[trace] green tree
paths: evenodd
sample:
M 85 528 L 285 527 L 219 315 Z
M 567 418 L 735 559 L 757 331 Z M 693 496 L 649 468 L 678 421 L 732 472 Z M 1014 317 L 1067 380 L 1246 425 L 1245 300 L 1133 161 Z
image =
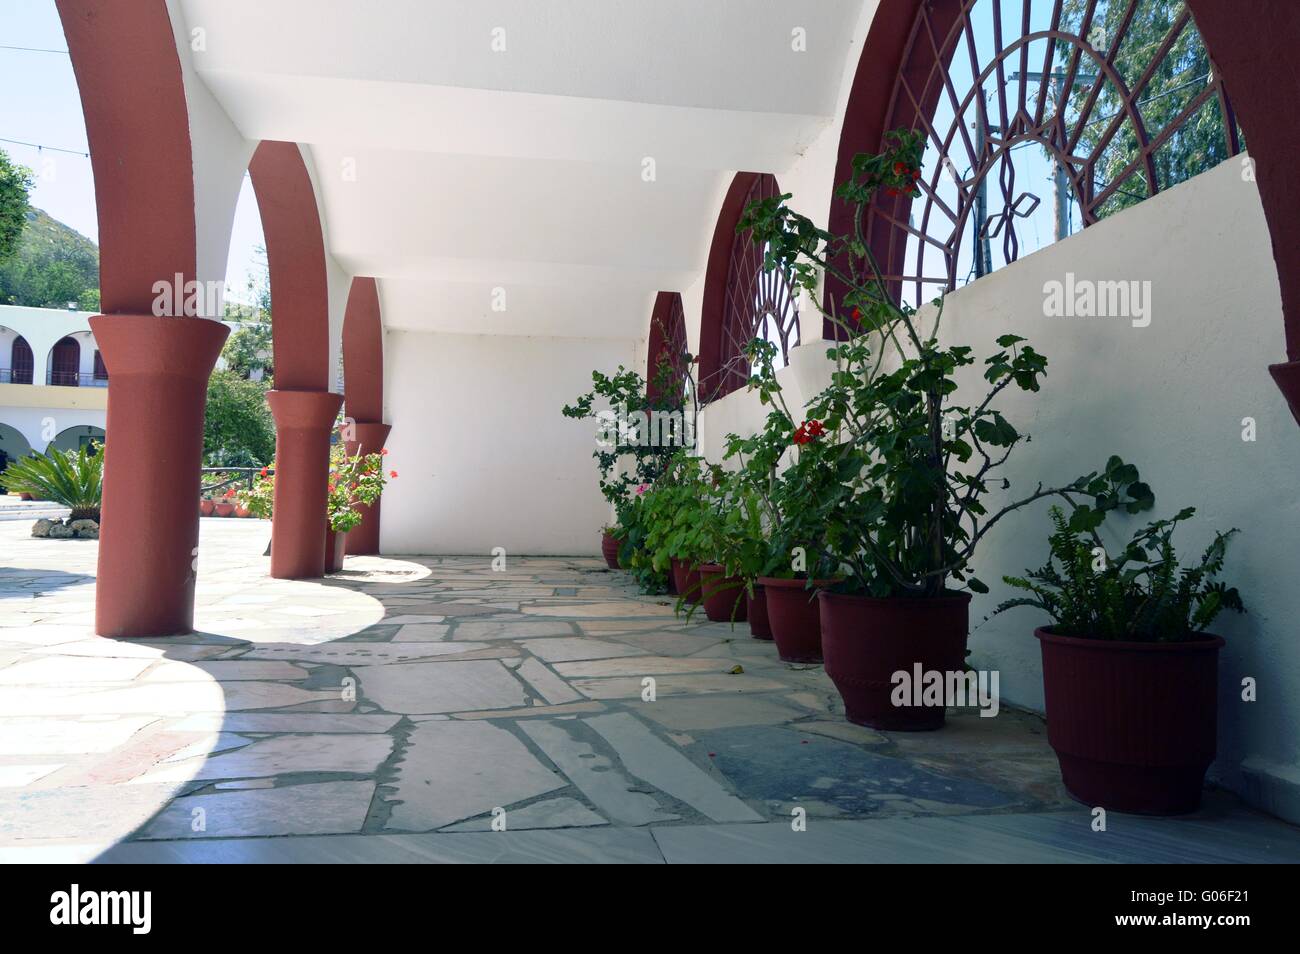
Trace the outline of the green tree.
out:
M 1157 182 L 1149 184 L 1144 166 L 1139 165 L 1096 211 L 1101 218 L 1141 202 L 1156 189 L 1163 190 L 1208 169 L 1228 158 L 1228 142 L 1218 98 L 1212 96 L 1183 121 L 1153 156 Z M 1099 0 L 1088 36 L 1095 49 L 1107 54 L 1118 37 L 1119 46 L 1114 59 L 1115 68 L 1129 89 L 1137 84 L 1185 8 L 1184 0 L 1139 0 L 1133 18 L 1121 37 L 1118 32 L 1130 3 L 1125 0 Z M 1190 21 L 1158 63 L 1137 104 L 1148 140 L 1158 137 L 1212 80 L 1209 55 L 1194 23 Z M 1131 120 L 1125 119 L 1108 143 L 1103 142 L 1113 119 L 1124 110 L 1124 103 L 1114 82 L 1106 82 L 1088 116 L 1074 154 L 1085 156 L 1103 148 L 1093 174 L 1097 193 L 1114 183 L 1140 154 L 1140 142 Z M 1066 112 L 1067 124 L 1076 125 L 1094 84 L 1076 80 Z M 1070 32 L 1079 32 L 1089 0 L 1064 0 L 1061 26 Z M 1067 68 L 1074 45 L 1059 40 L 1055 60 Z M 1096 72 L 1088 56 L 1080 59 L 1080 72 Z
M 250 275 L 246 290 L 247 303 L 226 301 L 224 319 L 238 324 L 223 349 L 222 357 L 228 368 L 245 377 L 251 377 L 257 370 L 263 372 L 263 378 L 268 381 L 274 376 L 269 273 L 265 261 L 265 247 L 258 247 L 256 251 L 261 267 L 257 273 Z
M 0 149 L 0 262 L 8 260 L 17 251 L 27 219 L 29 194 L 32 181 L 31 171 L 25 167 L 15 164 L 4 151 Z
M 71 301 L 88 310 L 98 310 L 98 248 L 93 242 L 36 208 L 29 208 L 17 250 L 8 260 L 0 260 L 0 303 L 36 307 L 63 308 Z
M 206 466 L 264 466 L 273 463 L 275 449 L 274 423 L 264 397 L 270 385 L 264 381 L 252 381 L 231 370 L 217 370 L 211 375 L 208 386 L 204 430 L 204 457 Z

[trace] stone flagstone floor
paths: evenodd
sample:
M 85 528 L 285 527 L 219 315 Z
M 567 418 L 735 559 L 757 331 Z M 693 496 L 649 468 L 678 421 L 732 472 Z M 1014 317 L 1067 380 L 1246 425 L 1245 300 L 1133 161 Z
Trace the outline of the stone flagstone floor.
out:
M 624 577 L 591 558 L 512 558 L 496 573 L 489 557 L 348 558 L 343 572 L 323 581 L 277 581 L 266 578 L 267 522 L 208 518 L 202 522 L 196 635 L 160 640 L 107 640 L 91 634 L 95 541 L 35 540 L 24 522 L 0 522 L 0 860 L 9 861 L 1219 861 L 1300 861 L 1300 832 L 1215 793 L 1197 816 L 1172 820 L 1111 816 L 1106 832 L 1093 832 L 1090 813 L 1062 790 L 1041 719 L 1006 708 L 993 720 L 955 711 L 942 732 L 881 734 L 846 723 L 837 694 L 820 667 L 782 664 L 770 643 L 750 639 L 747 628 L 677 618 L 668 599 L 640 596 Z M 806 831 L 791 823 L 806 813 Z

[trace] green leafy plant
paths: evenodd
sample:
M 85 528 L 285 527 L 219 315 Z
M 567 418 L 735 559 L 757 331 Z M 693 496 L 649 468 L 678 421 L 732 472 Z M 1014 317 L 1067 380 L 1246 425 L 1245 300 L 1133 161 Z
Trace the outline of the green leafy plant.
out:
M 0 480 L 12 491 L 28 493 L 40 499 L 51 501 L 70 508 L 70 520 L 85 519 L 99 520 L 102 498 L 103 456 L 98 445 L 93 443 L 74 450 L 65 451 L 53 450 L 46 454 L 34 454 L 11 463 L 0 476 Z
M 1004 582 L 1033 595 L 1006 600 L 994 610 L 994 615 L 1018 606 L 1036 607 L 1051 616 L 1053 631 L 1059 635 L 1104 640 L 1172 642 L 1196 639 L 1223 610 L 1246 612 L 1237 589 L 1216 579 L 1224 564 L 1228 542 L 1238 531 L 1217 532 L 1197 564 L 1181 568 L 1171 539 L 1178 525 L 1194 516 L 1195 508 L 1185 508 L 1169 519 L 1155 521 L 1138 530 L 1116 559 L 1111 559 L 1095 529 L 1083 529 L 1080 522 L 1069 519 L 1059 506 L 1049 509 L 1053 528 L 1048 561 L 1039 569 L 1026 572 L 1023 577 L 1004 576 Z
M 637 559 L 649 531 L 655 510 L 641 505 L 641 496 L 664 475 L 678 450 L 693 445 L 696 410 L 693 394 L 677 377 L 673 367 L 690 364 L 690 355 L 680 355 L 675 365 L 665 358 L 659 362 L 653 387 L 649 387 L 641 376 L 620 366 L 613 375 L 592 371 L 593 388 L 562 409 L 562 413 L 571 419 L 596 421 L 600 424 L 592 457 L 597 461 L 600 491 L 616 515 L 612 526 L 606 527 L 620 543 L 620 561 L 649 593 L 662 592 L 666 587 L 666 568 L 647 558 Z
M 275 478 L 268 467 L 263 467 L 260 473 L 254 478 L 251 486 L 238 489 L 235 494 L 238 504 L 251 512 L 251 516 L 262 519 L 271 519 L 273 512 Z
M 888 133 L 882 154 L 855 156 L 851 176 L 835 193 L 855 209 L 853 232 L 834 236 L 787 207 L 788 195 L 750 203 L 739 225 L 766 247 L 765 264 L 808 292 L 817 310 L 838 329 L 842 340 L 826 352 L 835 365 L 830 384 L 807 405 L 805 424 L 791 430 L 795 417 L 780 403 L 769 417 L 765 439 L 785 436 L 791 445 L 818 448 L 814 454 L 802 455 L 779 479 L 786 497 L 776 525 L 803 545 L 819 546 L 826 561 L 843 569 L 846 590 L 876 596 L 938 597 L 954 582 L 980 593 L 988 588 L 969 571 L 978 542 L 1006 515 L 1040 499 L 1054 497 L 1069 503 L 1084 521 L 1118 508 L 1133 512 L 1151 507 L 1154 498 L 1134 467 L 1114 458 L 1103 472 L 1093 472 L 1063 484 L 1037 487 L 993 510 L 985 503 L 991 490 L 1011 488 L 1001 469 L 1015 449 L 1028 439 L 997 409 L 997 398 L 1009 388 L 1038 393 L 1048 361 L 1016 334 L 1001 335 L 983 365 L 987 388 L 970 400 L 958 388 L 957 374 L 976 363 L 972 347 L 939 342 L 944 300 L 936 299 L 932 316 L 899 301 L 864 235 L 865 212 L 877 195 L 916 195 L 924 141 L 920 130 Z M 751 345 L 754 387 L 765 400 L 780 397 L 769 349 Z M 818 293 L 825 278 L 844 291 L 826 306 Z M 804 521 L 804 528 L 786 526 L 792 518 Z
M 327 515 L 331 529 L 340 533 L 349 531 L 362 522 L 363 513 L 358 506 L 370 506 L 379 500 L 389 478 L 396 479 L 398 475 L 394 469 L 384 474 L 384 460 L 387 450 L 366 454 L 349 456 L 341 441 L 332 448 L 328 486 Z
M 258 467 L 273 461 L 275 452 L 275 426 L 265 399 L 269 382 L 249 380 L 231 370 L 217 370 L 212 373 L 208 381 L 204 426 L 204 459 L 207 466 Z

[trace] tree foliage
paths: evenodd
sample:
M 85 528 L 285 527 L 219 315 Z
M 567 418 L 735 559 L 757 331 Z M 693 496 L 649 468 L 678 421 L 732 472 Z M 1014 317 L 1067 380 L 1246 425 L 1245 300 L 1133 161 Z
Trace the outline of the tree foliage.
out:
M 1157 65 L 1137 102 L 1148 139 L 1159 135 L 1212 80 L 1209 54 L 1193 22 L 1189 22 Z M 1208 169 L 1229 157 L 1224 121 L 1217 97 L 1211 97 L 1181 125 L 1153 155 L 1159 189 L 1163 190 Z M 1129 89 L 1135 86 L 1158 53 L 1169 31 L 1185 9 L 1184 0 L 1140 0 L 1114 58 L 1114 67 Z M 1116 181 L 1140 154 L 1139 139 L 1131 120 L 1125 119 L 1103 150 L 1094 175 L 1097 192 Z M 1114 117 L 1123 112 L 1124 104 L 1115 83 L 1105 82 L 1086 120 L 1075 154 L 1088 156 L 1101 145 Z M 1098 52 L 1109 53 L 1129 6 L 1128 0 L 1099 0 L 1088 35 Z M 1153 189 L 1141 164 L 1098 210 L 1099 217 L 1107 216 L 1142 201 Z M 1063 0 L 1062 27 L 1073 32 L 1080 29 L 1090 0 Z M 1067 114 L 1071 123 L 1076 122 L 1091 93 L 1092 82 L 1077 81 L 1071 93 Z M 1059 40 L 1055 56 L 1058 64 L 1072 54 L 1073 45 Z M 1086 56 L 1080 62 L 1080 72 L 1094 72 L 1094 66 Z
M 100 308 L 98 248 L 93 242 L 34 207 L 26 212 L 24 226 L 16 249 L 8 260 L 0 260 L 0 303 L 32 307 L 65 308 L 69 302 L 75 302 L 80 310 L 94 311 Z
M 274 423 L 264 397 L 269 387 L 266 381 L 252 381 L 231 370 L 216 370 L 209 378 L 204 429 L 204 457 L 206 466 L 264 466 L 273 463 L 275 449 Z
M 32 181 L 31 172 L 25 167 L 15 164 L 4 151 L 0 149 L 0 263 L 8 260 L 17 249 L 27 218 L 29 193 Z

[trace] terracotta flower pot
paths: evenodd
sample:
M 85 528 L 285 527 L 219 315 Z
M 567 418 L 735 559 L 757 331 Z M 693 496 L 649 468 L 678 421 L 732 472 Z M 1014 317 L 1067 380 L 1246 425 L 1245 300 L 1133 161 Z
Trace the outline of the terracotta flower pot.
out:
M 901 598 L 877 598 L 822 592 L 819 597 L 824 666 L 845 704 L 848 721 L 878 729 L 910 731 L 934 730 L 944 726 L 945 702 L 934 705 L 914 704 L 912 692 L 906 693 L 907 705 L 896 705 L 894 673 L 908 673 L 909 686 L 919 664 L 921 673 L 941 672 L 947 685 L 947 674 L 964 671 L 971 594 L 955 593 L 931 599 Z
M 782 661 L 801 663 L 820 663 L 822 659 L 820 620 L 815 588 L 833 585 L 837 581 L 832 579 L 813 580 L 814 589 L 807 588 L 807 580 L 802 578 L 792 579 L 761 577 L 758 582 L 766 590 L 766 606 L 770 630 Z
M 603 532 L 601 548 L 603 556 L 609 568 L 616 570 L 621 568 L 618 556 L 620 543 L 609 531 Z
M 764 640 L 773 640 L 772 632 L 770 627 L 767 609 L 766 592 L 763 586 L 755 584 L 752 595 L 746 594 L 747 608 L 747 616 L 753 638 Z
M 747 601 L 745 597 L 744 580 L 738 577 L 723 577 L 724 567 L 718 564 L 704 564 L 699 569 L 701 581 L 702 601 L 706 616 L 712 622 L 729 622 L 734 621 L 739 622 L 747 620 Z
M 1216 756 L 1217 712 L 1217 661 L 1224 639 L 1208 634 L 1191 642 L 1151 643 L 1063 637 L 1041 627 L 1034 632 L 1041 644 L 1048 740 L 1057 755 L 1066 789 L 1084 804 L 1124 812 L 1167 815 L 1194 811 L 1200 804 L 1205 772 Z
M 325 573 L 334 573 L 342 571 L 346 548 L 346 532 L 337 532 L 326 526 Z
M 234 504 L 228 501 L 216 501 L 214 504 L 215 515 L 219 517 L 230 517 L 234 511 Z
M 247 518 L 251 516 L 251 510 L 245 506 L 237 503 L 235 505 L 235 516 L 242 518 Z
M 199 501 L 199 507 L 200 515 L 207 517 L 213 515 L 215 506 L 214 501 L 210 499 L 204 498 Z
M 677 595 L 682 596 L 685 602 L 693 604 L 700 602 L 701 590 L 701 580 L 699 568 L 690 566 L 687 562 L 673 557 L 671 564 L 671 571 Z

